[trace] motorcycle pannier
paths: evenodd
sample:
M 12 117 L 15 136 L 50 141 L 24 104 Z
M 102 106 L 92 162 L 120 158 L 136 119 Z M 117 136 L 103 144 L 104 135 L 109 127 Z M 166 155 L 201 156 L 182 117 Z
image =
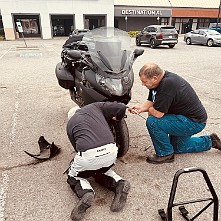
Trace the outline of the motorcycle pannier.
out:
M 68 89 L 73 89 L 73 88 L 75 85 L 74 77 L 72 75 L 67 68 L 66 69 L 62 63 L 61 65 L 61 62 L 57 64 L 55 72 L 56 72 L 56 76 L 58 80 L 59 85 L 63 88 Z

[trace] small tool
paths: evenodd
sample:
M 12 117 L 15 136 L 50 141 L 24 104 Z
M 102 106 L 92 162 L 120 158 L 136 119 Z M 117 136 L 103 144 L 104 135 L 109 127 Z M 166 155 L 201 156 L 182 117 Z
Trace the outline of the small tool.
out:
M 145 120 L 146 120 L 148 119 L 144 117 L 139 113 L 135 110 L 133 110 L 136 114 Z M 128 110 L 131 112 L 132 109 L 131 108 L 127 106 Z

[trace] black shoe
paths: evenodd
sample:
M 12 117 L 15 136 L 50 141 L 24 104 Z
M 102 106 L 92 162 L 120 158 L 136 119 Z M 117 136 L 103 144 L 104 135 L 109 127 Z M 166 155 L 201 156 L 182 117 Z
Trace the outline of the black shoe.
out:
M 221 150 L 221 141 L 217 134 L 216 133 L 212 133 L 210 136 L 212 143 L 212 148 L 216 148 L 215 149 Z
M 129 193 L 130 188 L 130 184 L 129 182 L 124 180 L 120 180 L 119 182 L 118 180 L 117 186 L 115 191 L 115 195 L 112 203 L 110 208 L 112 212 L 118 212 L 122 210 L 126 203 L 128 193 Z
M 153 164 L 157 164 L 168 163 L 174 162 L 174 155 L 172 152 L 172 154 L 165 156 L 157 156 L 156 154 L 152 156 L 148 156 L 146 160 L 148 162 Z
M 86 193 L 85 193 L 81 199 L 72 211 L 71 214 L 71 219 L 74 221 L 78 221 L 82 219 L 86 213 L 86 210 L 91 206 L 94 201 L 94 193 L 92 192 L 88 192 Z

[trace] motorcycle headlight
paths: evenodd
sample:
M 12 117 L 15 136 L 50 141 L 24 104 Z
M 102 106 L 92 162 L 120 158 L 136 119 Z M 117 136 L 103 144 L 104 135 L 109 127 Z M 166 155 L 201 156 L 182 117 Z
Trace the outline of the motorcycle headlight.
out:
M 105 90 L 110 92 L 113 95 L 122 96 L 123 94 L 123 88 L 122 84 L 121 79 L 105 78 L 104 77 L 97 74 L 96 75 L 96 80 L 99 85 Z

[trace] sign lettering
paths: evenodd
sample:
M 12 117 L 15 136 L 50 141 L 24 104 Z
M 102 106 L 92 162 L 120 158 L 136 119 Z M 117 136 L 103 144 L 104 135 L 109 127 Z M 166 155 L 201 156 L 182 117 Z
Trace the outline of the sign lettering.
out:
M 138 10 L 130 9 L 123 9 L 125 10 L 121 10 L 121 14 L 124 15 L 141 15 L 156 16 L 162 16 L 162 11 L 160 10 L 153 10 L 137 9 Z

